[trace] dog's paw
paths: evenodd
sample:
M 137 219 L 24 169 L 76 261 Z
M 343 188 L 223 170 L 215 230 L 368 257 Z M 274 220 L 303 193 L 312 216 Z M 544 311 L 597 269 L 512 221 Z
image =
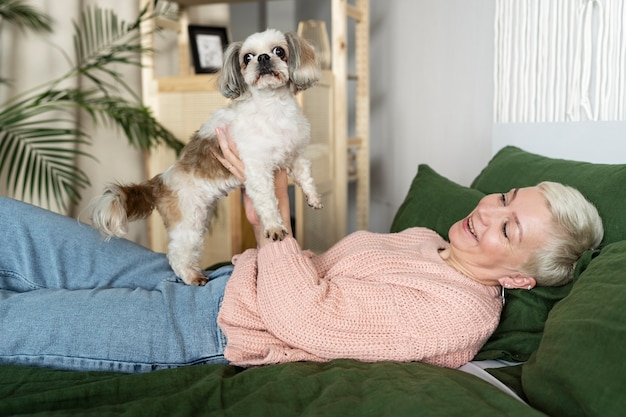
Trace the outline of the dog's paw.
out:
M 274 241 L 281 240 L 285 238 L 288 234 L 287 230 L 284 226 L 280 225 L 276 225 L 276 226 L 266 228 L 264 232 L 265 237 Z
M 317 196 L 308 196 L 307 199 L 307 204 L 311 207 L 315 209 L 322 209 L 323 207 L 323 205 L 319 197 Z
M 324 207 L 320 200 L 316 200 L 318 201 L 314 201 L 310 202 L 310 201 L 307 202 L 309 206 L 315 209 L 321 209 Z
M 187 285 L 196 286 L 204 286 L 208 281 L 208 277 L 207 279 L 204 275 L 200 274 L 201 275 L 194 278 L 189 282 L 186 282 Z
M 208 278 L 200 272 L 195 270 L 192 270 L 180 275 L 180 277 L 185 284 L 192 286 L 204 286 L 208 282 Z

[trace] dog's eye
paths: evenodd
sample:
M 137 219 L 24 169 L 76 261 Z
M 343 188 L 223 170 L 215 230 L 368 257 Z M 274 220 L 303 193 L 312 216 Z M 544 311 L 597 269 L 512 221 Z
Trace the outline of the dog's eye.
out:
M 246 65 L 247 66 L 252 59 L 253 58 L 253 54 L 251 53 L 247 53 L 249 54 L 244 55 L 243 60 L 244 65 Z
M 284 58 L 285 56 L 285 50 L 281 47 L 274 47 L 272 51 L 274 54 L 280 58 Z

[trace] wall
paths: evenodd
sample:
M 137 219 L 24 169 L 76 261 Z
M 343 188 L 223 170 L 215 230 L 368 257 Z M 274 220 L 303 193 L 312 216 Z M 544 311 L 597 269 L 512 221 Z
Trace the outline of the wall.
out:
M 493 19 L 495 11 L 495 0 L 472 1 L 460 0 L 431 1 L 421 0 L 388 0 L 384 2 L 370 1 L 371 25 L 371 206 L 370 229 L 379 232 L 388 231 L 393 215 L 401 203 L 415 173 L 418 163 L 426 163 L 445 176 L 462 184 L 469 184 L 489 159 L 491 152 L 492 105 L 493 85 Z

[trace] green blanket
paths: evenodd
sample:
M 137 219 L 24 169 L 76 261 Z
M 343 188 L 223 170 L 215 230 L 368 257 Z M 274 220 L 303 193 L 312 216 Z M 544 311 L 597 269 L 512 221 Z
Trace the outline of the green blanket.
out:
M 0 415 L 41 416 L 176 416 L 300 416 L 397 416 L 505 416 L 528 417 L 545 416 L 476 377 L 459 371 L 418 363 L 381 363 L 369 364 L 348 360 L 338 360 L 330 363 L 297 363 L 270 366 L 244 370 L 233 366 L 203 365 L 137 375 L 85 372 L 71 372 L 8 366 L 0 367 Z

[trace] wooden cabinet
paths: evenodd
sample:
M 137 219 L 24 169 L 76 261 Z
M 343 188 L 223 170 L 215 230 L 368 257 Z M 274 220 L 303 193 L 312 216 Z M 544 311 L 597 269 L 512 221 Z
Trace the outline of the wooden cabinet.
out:
M 332 69 L 324 71 L 321 81 L 314 87 L 300 94 L 299 99 L 305 113 L 311 124 L 311 141 L 306 154 L 312 161 L 313 174 L 324 203 L 324 210 L 309 209 L 299 189 L 295 194 L 295 234 L 302 247 L 318 252 L 323 251 L 347 234 L 348 198 L 348 182 L 355 182 L 356 229 L 367 229 L 369 219 L 369 37 L 368 0 L 356 0 L 353 4 L 343 0 L 330 0 L 332 4 L 331 40 L 332 54 Z M 157 23 L 164 28 L 178 31 L 180 75 L 167 77 L 155 77 L 153 59 L 146 56 L 142 75 L 144 102 L 152 108 L 157 118 L 184 142 L 209 117 L 212 111 L 227 104 L 227 100 L 220 94 L 215 85 L 216 75 L 192 75 L 190 68 L 186 6 L 229 2 L 222 0 L 179 0 L 179 17 L 177 21 L 162 20 Z M 207 265 L 228 260 L 235 254 L 253 245 L 241 206 L 241 194 L 236 192 L 219 202 L 215 219 L 206 240 L 203 264 Z M 147 156 L 147 177 L 160 173 L 175 161 L 175 157 L 171 151 L 159 149 Z M 158 214 L 154 214 L 150 220 L 150 246 L 157 251 L 166 251 L 168 239 Z M 355 20 L 354 48 L 348 48 L 348 19 Z M 348 74 L 348 49 L 354 51 L 355 74 Z M 348 102 L 355 104 L 353 126 L 348 123 Z M 356 156 L 355 173 L 348 175 L 349 155 Z M 355 83 L 353 100 L 348 97 L 349 83 Z M 355 131 L 355 137 L 348 138 L 348 131 Z M 146 27 L 144 33 L 151 33 L 154 27 Z M 146 36 L 146 41 L 151 42 L 151 36 Z M 152 0 L 142 0 L 142 5 Z

